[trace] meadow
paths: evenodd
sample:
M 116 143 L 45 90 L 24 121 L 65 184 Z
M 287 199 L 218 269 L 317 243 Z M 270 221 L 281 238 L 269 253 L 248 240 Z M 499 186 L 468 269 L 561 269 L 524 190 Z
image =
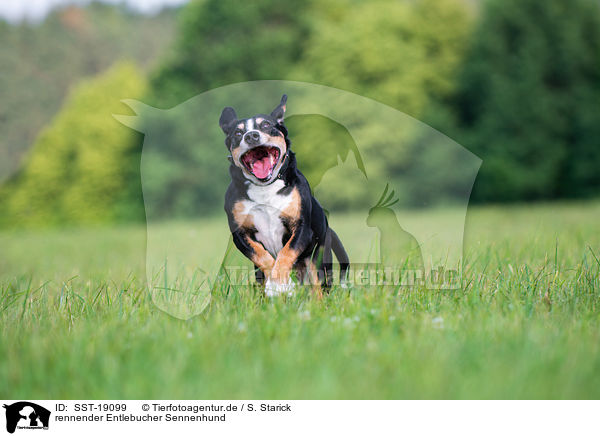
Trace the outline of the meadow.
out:
M 267 300 L 251 286 L 230 293 L 217 289 L 204 313 L 185 322 L 166 314 L 153 305 L 145 286 L 145 225 L 0 232 L 0 397 L 40 399 L 242 398 L 369 399 L 382 398 L 535 399 L 600 398 L 600 201 L 503 206 L 470 207 L 465 228 L 463 289 L 455 290 L 404 289 L 397 293 L 385 288 L 335 288 L 321 301 L 302 291 L 292 298 Z M 187 232 L 191 229 L 211 229 L 212 221 L 159 224 Z M 351 227 L 355 217 L 336 216 L 336 222 Z M 430 214 L 429 220 L 444 221 L 445 211 Z

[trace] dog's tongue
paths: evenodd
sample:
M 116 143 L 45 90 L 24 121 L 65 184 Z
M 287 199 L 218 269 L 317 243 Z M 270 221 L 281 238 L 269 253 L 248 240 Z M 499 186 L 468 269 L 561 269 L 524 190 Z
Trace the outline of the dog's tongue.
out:
M 268 176 L 272 166 L 271 159 L 269 155 L 268 155 L 261 159 L 257 159 L 252 165 L 252 170 L 254 175 L 259 179 L 263 179 Z

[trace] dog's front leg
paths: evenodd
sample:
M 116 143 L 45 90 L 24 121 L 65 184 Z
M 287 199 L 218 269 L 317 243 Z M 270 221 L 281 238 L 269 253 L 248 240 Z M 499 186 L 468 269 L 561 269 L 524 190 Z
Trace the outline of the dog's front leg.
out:
M 271 254 L 267 251 L 261 243 L 254 240 L 251 236 L 249 232 L 242 228 L 240 228 L 233 232 L 233 241 L 237 248 L 259 268 L 263 273 L 265 277 L 269 277 L 276 261 Z
M 291 272 L 299 256 L 311 242 L 313 233 L 311 228 L 306 225 L 298 225 L 293 231 L 290 238 L 278 254 L 272 269 L 271 274 L 268 278 L 265 287 L 265 291 L 268 296 L 276 295 L 284 293 L 292 294 L 295 286 L 291 279 Z

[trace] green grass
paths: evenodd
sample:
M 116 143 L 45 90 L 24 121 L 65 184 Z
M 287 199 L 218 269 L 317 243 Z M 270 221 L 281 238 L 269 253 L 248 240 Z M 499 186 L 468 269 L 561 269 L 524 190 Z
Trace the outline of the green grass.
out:
M 471 208 L 466 226 L 464 289 L 455 291 L 407 290 L 395 295 L 385 289 L 355 289 L 349 293 L 336 289 L 320 302 L 304 292 L 289 300 L 266 300 L 251 287 L 228 295 L 222 290 L 216 291 L 205 313 L 188 321 L 178 320 L 156 309 L 144 287 L 145 230 L 142 226 L 0 233 L 0 397 L 11 398 L 364 398 L 600 398 L 600 225 L 600 202 L 524 206 Z M 211 229 L 212 223 L 169 223 L 170 230 Z M 351 226 L 356 217 L 335 217 L 340 226 Z M 440 211 L 427 219 L 443 221 L 446 212 Z

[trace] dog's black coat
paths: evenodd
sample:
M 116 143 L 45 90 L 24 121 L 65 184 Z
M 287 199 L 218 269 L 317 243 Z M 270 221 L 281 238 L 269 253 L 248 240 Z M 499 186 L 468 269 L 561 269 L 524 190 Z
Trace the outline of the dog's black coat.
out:
M 297 167 L 295 155 L 290 149 L 290 141 L 283 120 L 287 98 L 284 94 L 280 103 L 270 115 L 260 115 L 238 120 L 234 110 L 228 106 L 221 114 L 220 125 L 226 136 L 225 142 L 229 151 L 231 183 L 225 195 L 225 209 L 236 247 L 255 264 L 257 282 L 277 287 L 286 284 L 291 270 L 296 272 L 301 280 L 310 279 L 313 286 L 317 275 L 322 287 L 329 288 L 332 283 L 332 248 L 340 264 L 340 278 L 344 277 L 349 264 L 348 256 L 335 232 L 329 228 L 327 218 L 321 206 L 311 193 L 309 183 Z

